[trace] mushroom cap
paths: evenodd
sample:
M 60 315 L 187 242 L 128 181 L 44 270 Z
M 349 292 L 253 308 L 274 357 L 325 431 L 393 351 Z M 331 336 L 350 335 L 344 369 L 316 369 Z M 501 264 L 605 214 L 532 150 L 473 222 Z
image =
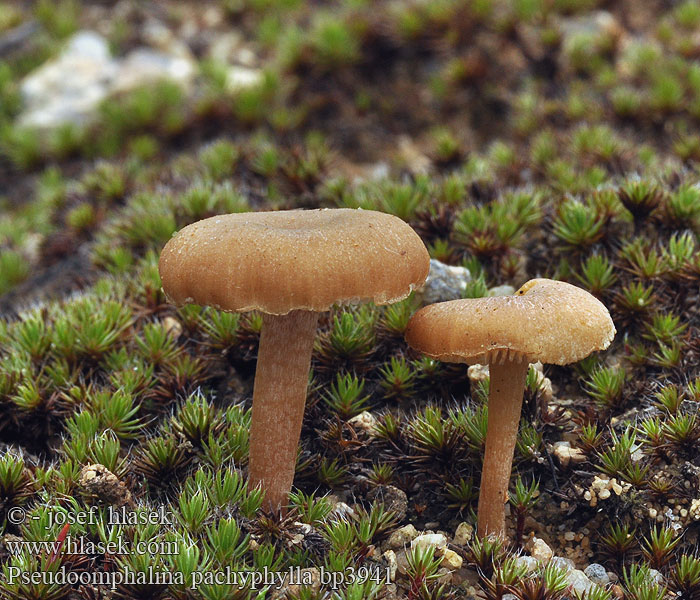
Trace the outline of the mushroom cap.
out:
M 523 360 L 562 365 L 583 359 L 592 352 L 607 348 L 615 336 L 615 328 L 606 306 L 586 291 L 568 283 L 546 279 L 533 279 L 524 284 L 514 295 L 449 301 L 426 306 L 413 315 L 408 325 L 405 336 L 409 345 L 434 358 L 447 362 L 486 363 Z
M 318 209 L 269 212 L 254 212 L 214 216 L 184 227 L 165 246 L 160 256 L 159 269 L 164 291 L 169 300 L 176 304 L 195 303 L 214 306 L 222 310 L 240 312 L 254 310 L 280 315 L 295 310 L 326 311 L 334 304 L 373 301 L 378 304 L 392 303 L 408 296 L 413 289 L 423 283 L 429 271 L 429 255 L 422 241 L 409 225 L 395 216 L 374 211 L 354 209 Z

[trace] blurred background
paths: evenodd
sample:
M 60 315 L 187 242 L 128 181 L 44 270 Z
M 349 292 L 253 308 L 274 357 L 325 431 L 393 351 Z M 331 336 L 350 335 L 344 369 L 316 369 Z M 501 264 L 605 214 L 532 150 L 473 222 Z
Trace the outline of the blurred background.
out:
M 443 207 L 432 211 L 422 232 L 435 257 L 454 263 L 464 255 L 447 247 L 458 203 L 469 193 L 476 202 L 496 198 L 499 186 L 541 185 L 557 193 L 575 194 L 604 183 L 610 177 L 678 173 L 700 158 L 700 62 L 700 7 L 697 2 L 570 0 L 375 1 L 223 0 L 216 2 L 79 2 L 75 0 L 12 1 L 0 2 L 0 293 L 2 310 L 11 310 L 18 295 L 70 289 L 90 281 L 96 265 L 116 272 L 150 248 L 155 250 L 189 217 L 166 208 L 162 198 L 181 195 L 193 181 L 225 190 L 227 208 L 338 205 L 377 207 L 411 220 L 434 199 Z M 135 233 L 123 219 L 125 209 L 148 214 Z M 447 178 L 439 191 L 429 189 L 430 176 Z M 156 195 L 131 201 L 135 191 Z M 497 270 L 491 274 L 498 284 L 505 279 Z

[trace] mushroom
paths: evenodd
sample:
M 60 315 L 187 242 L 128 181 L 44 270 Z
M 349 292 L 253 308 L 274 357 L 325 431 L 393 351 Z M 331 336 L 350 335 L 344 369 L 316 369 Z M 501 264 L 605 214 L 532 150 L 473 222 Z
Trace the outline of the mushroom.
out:
M 268 510 L 283 509 L 293 482 L 297 450 L 303 418 L 310 364 L 319 312 L 328 311 L 332 305 L 372 301 L 378 304 L 389 304 L 407 297 L 413 289 L 423 283 L 429 271 L 429 255 L 418 235 L 398 217 L 374 211 L 349 209 L 319 209 L 270 212 L 243 213 L 211 217 L 184 227 L 167 243 L 160 256 L 159 270 L 165 295 L 175 304 L 194 303 L 209 305 L 225 311 L 240 312 L 258 310 L 264 313 L 254 386 L 249 459 L 249 479 L 252 485 L 262 485 Z
M 581 360 L 592 352 L 607 348 L 615 336 L 614 325 L 606 307 L 592 295 L 582 289 L 567 283 L 545 279 L 533 279 L 524 284 L 514 295 L 449 301 L 426 306 L 413 315 L 408 325 L 405 336 L 409 345 L 433 358 L 448 362 L 489 365 L 490 383 L 488 424 L 478 506 L 478 534 L 483 537 L 493 533 L 503 538 L 505 527 L 505 507 L 529 362 L 539 362 L 562 365 Z

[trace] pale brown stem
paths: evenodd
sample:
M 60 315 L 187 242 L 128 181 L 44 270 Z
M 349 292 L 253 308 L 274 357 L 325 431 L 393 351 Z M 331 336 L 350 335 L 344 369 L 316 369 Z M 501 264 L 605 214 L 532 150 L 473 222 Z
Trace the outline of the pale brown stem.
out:
M 264 314 L 259 346 L 254 387 L 249 459 L 249 479 L 252 487 L 260 485 L 265 492 L 264 506 L 269 509 L 277 509 L 285 506 L 293 483 L 297 453 L 304 412 L 311 358 L 318 319 L 318 313 L 306 311 L 293 311 L 284 316 Z
M 505 532 L 505 504 L 508 499 L 508 487 L 510 478 L 528 366 L 527 360 L 520 363 L 506 361 L 505 364 L 490 364 L 490 387 L 488 411 L 488 424 L 478 506 L 478 536 L 483 537 L 493 533 L 503 539 Z

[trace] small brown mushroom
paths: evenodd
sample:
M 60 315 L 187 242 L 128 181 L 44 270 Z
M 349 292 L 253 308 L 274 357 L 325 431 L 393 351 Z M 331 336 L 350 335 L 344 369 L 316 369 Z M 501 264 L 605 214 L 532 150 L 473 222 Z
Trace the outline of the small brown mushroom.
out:
M 407 224 L 394 216 L 373 211 L 346 209 L 323 209 L 319 210 L 245 213 L 211 217 L 183 228 L 162 250 L 159 265 L 163 288 L 168 298 L 176 304 L 193 303 L 211 305 L 222 310 L 239 312 L 257 310 L 264 312 L 254 388 L 249 460 L 249 479 L 253 485 L 263 485 L 267 508 L 274 509 L 284 506 L 293 481 L 297 449 L 304 411 L 311 357 L 319 312 L 330 310 L 332 305 L 372 301 L 378 304 L 389 304 L 404 298 L 426 279 L 429 268 L 429 256 L 420 238 Z
M 463 362 L 469 364 L 488 364 L 490 369 L 489 415 L 478 508 L 478 533 L 482 536 L 493 534 L 503 537 L 505 526 L 505 508 L 528 366 L 531 361 L 563 365 L 583 359 L 593 351 L 607 349 L 615 334 L 615 327 L 605 306 L 588 292 L 570 284 L 546 279 L 534 279 L 526 283 L 512 296 L 490 297 L 449 301 L 426 306 L 412 317 L 406 330 L 406 341 L 413 347 L 436 359 L 448 362 Z

